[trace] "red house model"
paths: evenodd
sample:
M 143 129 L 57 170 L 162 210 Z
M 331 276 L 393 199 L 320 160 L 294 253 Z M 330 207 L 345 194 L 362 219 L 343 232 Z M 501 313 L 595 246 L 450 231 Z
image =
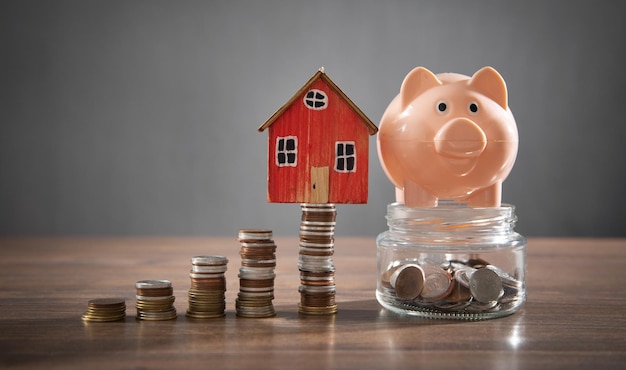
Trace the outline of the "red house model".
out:
M 303 87 L 257 130 L 262 131 L 269 129 L 268 154 L 268 202 L 289 203 L 366 203 L 368 195 L 368 176 L 369 136 L 374 134 L 379 130 L 360 109 L 347 97 L 325 73 L 321 68 Z

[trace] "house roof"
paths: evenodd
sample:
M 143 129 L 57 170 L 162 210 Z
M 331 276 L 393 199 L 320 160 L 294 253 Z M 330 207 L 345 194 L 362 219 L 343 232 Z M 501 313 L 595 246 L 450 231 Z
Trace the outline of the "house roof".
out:
M 341 98 L 361 119 L 363 123 L 367 126 L 369 134 L 373 135 L 377 133 L 378 129 L 371 121 L 333 81 L 328 77 L 323 68 L 320 68 L 309 80 L 306 84 L 299 89 L 296 93 L 262 125 L 257 130 L 261 132 L 273 124 L 302 94 L 309 90 L 311 85 L 319 79 L 321 79 L 332 89 L 338 94 Z

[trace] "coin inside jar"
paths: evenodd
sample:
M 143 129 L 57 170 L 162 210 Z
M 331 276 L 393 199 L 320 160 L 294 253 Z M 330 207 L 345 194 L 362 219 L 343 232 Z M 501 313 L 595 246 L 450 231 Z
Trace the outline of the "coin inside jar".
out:
M 486 303 L 496 301 L 503 294 L 502 284 L 502 280 L 496 272 L 490 269 L 482 268 L 472 273 L 469 280 L 469 288 L 475 300 L 482 303 Z
M 423 266 L 424 275 L 425 275 L 424 287 L 421 294 L 421 298 L 430 301 L 436 301 L 442 299 L 448 295 L 452 289 L 451 276 L 447 271 L 437 266 L 431 265 Z
M 415 264 L 407 264 L 396 269 L 390 278 L 390 284 L 395 290 L 397 297 L 401 299 L 415 299 L 421 294 L 424 287 L 424 272 L 421 267 Z

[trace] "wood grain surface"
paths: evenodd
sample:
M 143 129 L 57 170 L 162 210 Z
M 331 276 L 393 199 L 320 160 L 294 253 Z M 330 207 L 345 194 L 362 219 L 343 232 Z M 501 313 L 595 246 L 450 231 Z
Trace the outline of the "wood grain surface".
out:
M 236 317 L 234 303 L 239 288 L 237 274 L 240 263 L 238 242 L 233 238 L 30 238 L 0 238 L 0 368 L 22 369 L 42 368 L 49 369 L 230 369 L 371 369 L 416 368 L 439 369 L 477 368 L 485 369 L 624 368 L 626 360 L 626 239 L 530 239 L 528 246 L 527 304 L 517 313 L 504 318 L 474 322 L 431 320 L 399 316 L 381 308 L 375 300 L 376 271 L 376 247 L 374 238 L 336 238 L 334 257 L 339 313 L 333 316 L 299 316 L 297 306 L 299 299 L 298 242 L 296 238 L 275 238 L 278 245 L 274 305 L 277 314 L 274 318 L 250 319 Z M 191 256 L 208 254 L 228 256 L 226 304 L 228 313 L 224 318 L 199 321 L 185 318 Z M 172 321 L 152 322 L 134 320 L 135 281 L 145 279 L 167 279 L 173 282 L 178 318 Z M 89 299 L 112 296 L 125 297 L 128 308 L 125 321 L 110 323 L 86 323 L 80 320 Z

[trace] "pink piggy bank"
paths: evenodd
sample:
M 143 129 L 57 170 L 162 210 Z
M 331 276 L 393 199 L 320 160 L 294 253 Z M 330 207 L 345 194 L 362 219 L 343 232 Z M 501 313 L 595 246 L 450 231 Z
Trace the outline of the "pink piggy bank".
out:
M 515 161 L 518 147 L 518 136 L 516 124 L 507 102 L 507 90 L 505 82 L 499 73 L 491 67 L 483 67 L 471 77 L 453 73 L 434 74 L 424 67 L 416 67 L 404 78 L 399 95 L 390 103 L 381 120 L 377 142 L 379 157 L 384 170 L 391 181 L 396 187 L 396 201 L 411 207 L 436 207 L 439 199 L 449 199 L 467 204 L 474 207 L 500 207 L 502 182 L 509 173 Z

